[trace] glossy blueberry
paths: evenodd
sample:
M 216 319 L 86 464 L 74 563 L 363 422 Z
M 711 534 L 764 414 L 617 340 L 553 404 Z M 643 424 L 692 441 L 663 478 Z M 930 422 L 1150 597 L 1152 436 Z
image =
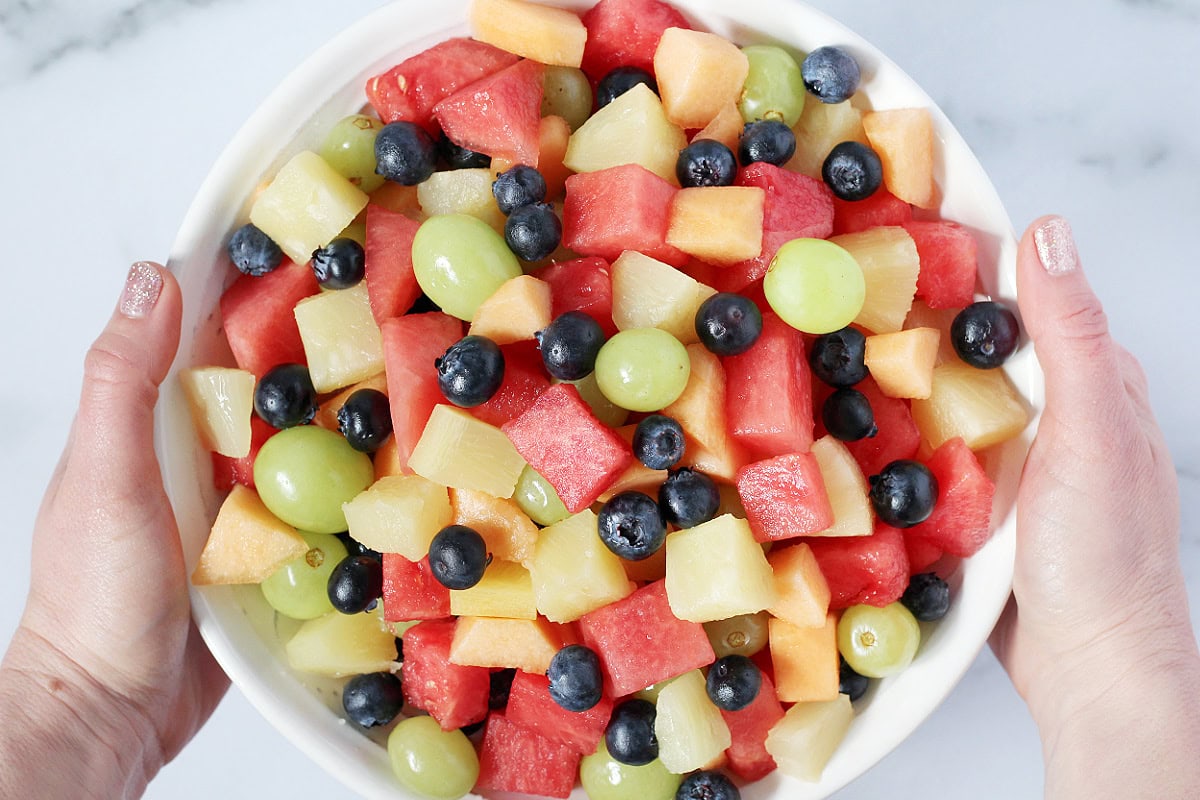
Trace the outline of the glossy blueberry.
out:
M 930 622 L 940 620 L 948 612 L 950 604 L 950 589 L 948 583 L 932 572 L 926 572 L 912 576 L 908 585 L 900 600 L 919 621 Z
M 337 535 L 351 556 L 366 556 L 382 562 L 382 554 L 364 545 L 356 540 L 347 532 L 342 532 Z
M 443 134 L 438 141 L 438 150 L 444 162 L 452 169 L 465 169 L 488 168 L 491 164 L 491 157 L 458 145 Z
M 594 651 L 582 645 L 568 645 L 556 653 L 550 663 L 547 673 L 550 695 L 559 706 L 569 711 L 582 712 L 594 707 L 602 698 L 603 682 L 599 658 Z
M 727 711 L 737 711 L 743 709 L 755 700 L 761 687 L 762 677 L 759 668 L 747 656 L 732 654 L 719 659 L 709 668 L 706 684 L 707 693 L 711 701 L 720 708 Z
M 416 185 L 426 180 L 435 171 L 437 159 L 437 144 L 423 128 L 411 122 L 397 121 L 385 125 L 378 133 L 375 144 L 376 172 L 389 180 L 404 185 Z
M 486 722 L 486 718 L 473 723 L 459 727 L 459 729 L 466 737 L 473 737 L 484 729 Z
M 855 671 L 845 662 L 844 658 L 840 658 L 839 679 L 839 693 L 847 695 L 852 702 L 856 701 L 863 696 L 868 688 L 870 682 L 868 678 Z
M 781 167 L 791 159 L 795 151 L 796 141 L 793 131 L 783 121 L 772 119 L 765 119 L 746 124 L 739 139 L 739 159 L 743 166 L 758 162 L 765 162 Z
M 720 496 L 716 484 L 709 476 L 689 468 L 683 468 L 670 473 L 658 490 L 658 502 L 665 520 L 681 528 L 690 528 L 711 520 L 715 517 L 720 504 Z
M 865 362 L 865 335 L 856 329 L 849 327 L 817 337 L 814 341 L 809 356 L 809 362 L 814 374 L 825 383 L 836 388 L 849 387 L 861 382 L 869 374 Z
M 722 292 L 709 297 L 700 305 L 695 318 L 695 330 L 702 344 L 711 352 L 720 356 L 738 355 L 751 348 L 762 332 L 762 315 L 756 304 L 745 296 Z
M 382 562 L 366 555 L 350 555 L 339 562 L 330 575 L 327 586 L 328 596 L 335 609 L 345 614 L 356 614 L 370 609 L 382 595 L 383 585 Z
M 458 590 L 471 588 L 480 581 L 491 558 L 483 538 L 474 530 L 464 525 L 451 525 L 440 530 L 431 543 L 429 552 L 430 568 L 435 578 L 446 588 Z
M 389 400 L 385 394 L 375 389 L 365 388 L 353 392 L 337 413 L 338 428 L 352 448 L 361 452 L 373 453 L 383 445 L 393 430 Z
M 546 370 L 551 376 L 560 380 L 569 381 L 582 379 L 593 372 L 597 355 L 606 340 L 603 329 L 593 317 L 581 311 L 568 311 L 556 318 L 545 329 L 535 334 Z
M 979 369 L 991 369 L 1001 366 L 1017 348 L 1020 333 L 1017 319 L 1014 313 L 1002 304 L 992 301 L 980 301 L 966 307 L 957 315 L 952 323 L 950 334 L 955 351 L 964 362 Z
M 859 142 L 847 141 L 836 145 L 824 161 L 822 169 L 822 176 L 825 183 L 838 198 L 848 201 L 858 201 L 866 199 L 875 193 L 883 183 L 883 171 L 881 159 L 872 148 Z
M 605 732 L 605 743 L 611 757 L 621 763 L 633 766 L 640 766 L 648 764 L 658 757 L 659 749 L 654 726 L 656 717 L 656 707 L 648 701 L 641 699 L 632 699 L 623 702 L 614 709 Z
M 260 378 L 256 385 L 254 397 L 254 408 L 259 417 L 273 427 L 282 429 L 310 423 L 318 409 L 317 396 L 308 368 L 301 364 L 282 364 L 271 369 Z
M 932 512 L 938 496 L 938 483 L 930 470 L 919 462 L 908 460 L 898 460 L 889 463 L 880 474 L 869 477 L 871 502 L 879 519 L 886 524 L 896 528 L 907 528 L 924 521 Z
M 614 69 L 602 78 L 596 89 L 597 108 L 604 107 L 639 84 L 644 84 L 654 92 L 658 94 L 658 86 L 653 76 L 648 72 L 637 67 L 623 66 Z
M 405 313 L 406 315 L 411 314 L 418 314 L 434 312 L 441 312 L 441 307 L 436 304 L 426 295 L 422 292 L 413 303 L 413 304 Z
M 390 723 L 402 709 L 404 702 L 401 678 L 390 671 L 353 676 L 343 687 L 342 702 L 347 718 L 359 726 L 366 728 L 381 726 Z
M 825 401 L 822 408 L 822 419 L 827 430 L 834 437 L 842 441 L 854 441 L 874 437 L 878 431 L 874 418 L 873 410 L 867 397 L 853 388 L 841 388 L 832 393 Z
M 632 452 L 645 467 L 657 470 L 672 468 L 682 457 L 686 446 L 683 429 L 679 422 L 670 417 L 659 414 L 653 414 L 646 417 L 637 424 L 632 441 Z
M 324 247 L 313 252 L 311 266 L 319 284 L 322 288 L 337 290 L 350 288 L 361 282 L 365 274 L 365 253 L 361 244 L 351 238 L 336 238 Z
M 544 201 L 547 191 L 547 186 L 544 178 L 538 170 L 528 165 L 519 164 L 498 175 L 492 185 L 492 193 L 501 212 L 508 215 L 519 208 Z
M 598 516 L 598 530 L 600 539 L 610 551 L 627 560 L 638 561 L 650 557 L 663 545 L 666 537 L 666 526 L 658 503 L 648 495 L 633 490 L 617 494 L 604 504 Z
M 692 773 L 682 781 L 675 794 L 675 800 L 741 800 L 740 792 L 734 783 L 720 772 L 704 770 Z
M 469 335 L 455 343 L 439 358 L 435 359 L 439 387 L 444 397 L 456 406 L 470 408 L 486 403 L 499 388 L 503 380 L 505 369 L 504 356 L 499 346 L 489 338 L 476 335 Z
M 241 273 L 255 277 L 260 277 L 276 269 L 281 263 L 283 256 L 281 249 L 273 240 L 253 224 L 248 223 L 234 232 L 227 246 L 227 253 L 233 264 Z
M 520 259 L 527 262 L 539 261 L 551 255 L 559 246 L 562 235 L 562 224 L 551 205 L 543 203 L 536 203 L 518 208 L 509 215 L 505 227 L 505 240 L 512 252 Z
M 505 708 L 509 700 L 511 689 L 515 677 L 516 669 L 508 668 L 492 672 L 489 677 L 489 708 L 493 710 L 501 710 Z
M 682 187 L 727 186 L 733 185 L 737 172 L 737 163 L 733 152 L 723 143 L 708 139 L 698 139 L 680 151 L 675 167 L 677 179 Z
M 834 104 L 847 100 L 856 92 L 862 76 L 857 62 L 847 51 L 835 46 L 825 46 L 812 51 L 801 64 L 801 75 L 807 89 L 822 102 Z

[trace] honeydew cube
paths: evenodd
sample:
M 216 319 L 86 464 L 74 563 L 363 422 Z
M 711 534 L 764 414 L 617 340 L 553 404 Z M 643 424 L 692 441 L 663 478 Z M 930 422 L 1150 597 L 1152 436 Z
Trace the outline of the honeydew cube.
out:
M 676 195 L 672 204 L 667 235 L 667 243 L 707 263 L 719 266 L 727 266 L 758 257 L 762 251 L 765 192 L 761 187 L 711 186 L 684 188 Z
M 567 632 L 561 627 L 541 618 L 530 620 L 483 617 L 459 617 L 449 652 L 449 661 L 458 665 L 517 669 L 534 674 L 543 674 L 548 670 L 551 659 L 567 642 Z
M 854 718 L 854 711 L 848 695 L 839 694 L 836 698 L 823 702 L 798 703 L 790 708 L 782 719 L 773 726 L 766 739 L 765 746 L 768 753 L 774 758 L 781 773 L 797 779 L 812 782 L 819 781 L 825 766 L 844 738 Z
M 571 135 L 564 161 L 566 167 L 576 173 L 591 172 L 628 164 L 637 164 L 671 182 L 676 183 L 675 166 L 680 150 L 687 146 L 687 139 L 683 130 L 668 120 L 658 96 L 645 85 L 638 84 L 595 113 Z
M 619 330 L 653 327 L 665 330 L 685 344 L 698 342 L 695 326 L 695 317 L 700 305 L 717 291 L 669 265 L 636 251 L 625 251 L 611 266 L 613 296 L 613 320 Z
M 532 620 L 537 618 L 536 604 L 529 571 L 518 563 L 494 560 L 487 567 L 481 580 L 469 589 L 449 591 L 451 613 L 456 616 L 493 617 Z
M 810 547 L 804 542 L 795 545 L 774 549 L 768 554 L 767 558 L 773 572 L 777 598 L 776 602 L 767 609 L 771 614 L 798 627 L 815 627 L 824 625 L 828 613 L 831 594 L 828 584 Z
M 529 564 L 538 611 L 550 620 L 564 623 L 573 621 L 589 612 L 621 599 L 633 592 L 634 586 L 626 576 L 620 558 L 607 549 L 598 536 L 598 517 L 589 508 L 541 530 L 535 545 L 533 558 Z
M 780 618 L 771 617 L 768 624 L 768 637 L 777 694 L 781 702 L 804 702 L 832 700 L 838 696 L 840 682 L 837 643 L 837 616 L 829 613 L 820 625 L 813 627 L 800 627 Z
M 503 232 L 506 218 L 499 208 L 492 192 L 493 172 L 487 168 L 450 170 L 433 173 L 428 179 L 417 186 L 418 201 L 423 212 L 429 216 L 455 214 L 466 214 L 480 219 L 499 232 Z
M 513 500 L 494 497 L 484 492 L 452 488 L 450 495 L 454 524 L 464 525 L 473 529 L 483 538 L 489 552 L 495 559 L 526 564 L 531 557 L 538 534 L 538 528 Z
M 731 744 L 731 734 L 719 710 L 707 696 L 705 678 L 699 670 L 692 670 L 674 679 L 659 691 L 656 704 L 655 734 L 659 744 L 659 758 L 668 771 L 679 775 L 702 768 L 718 759 Z
M 872 335 L 866 338 L 865 363 L 883 394 L 896 398 L 924 399 L 929 397 L 932 387 L 932 373 L 938 357 L 941 333 L 935 328 L 912 328 L 892 333 Z
M 801 173 L 818 180 L 822 180 L 822 170 L 824 162 L 835 146 L 843 142 L 851 141 L 868 144 L 862 120 L 862 112 L 851 104 L 851 100 L 835 104 L 813 102 L 805 103 L 801 118 L 793 128 L 797 144 L 796 152 L 786 165 L 787 169 Z
M 313 252 L 327 244 L 349 225 L 368 203 L 368 196 L 315 153 L 303 150 L 291 158 L 278 172 L 270 184 L 258 195 L 250 212 L 250 221 L 278 244 L 285 254 L 298 265 L 309 261 Z
M 912 414 L 925 443 L 934 450 L 950 439 L 961 436 L 970 449 L 977 450 L 1008 440 L 1021 432 L 1029 421 L 1028 413 L 1017 392 L 1002 370 L 980 370 L 960 362 L 940 365 L 933 370 L 932 388 L 928 399 L 912 400 Z
M 343 506 L 350 534 L 358 542 L 381 553 L 396 553 L 411 561 L 419 561 L 428 554 L 431 541 L 441 529 L 451 523 L 452 511 L 447 491 L 444 487 L 419 476 L 384 476 Z
M 862 270 L 866 286 L 866 295 L 862 309 L 853 321 L 874 333 L 889 333 L 901 330 L 913 303 L 920 264 L 917 248 L 911 237 L 901 226 L 883 226 L 860 232 L 833 237 L 829 240 L 850 252 Z
M 198 434 L 205 446 L 212 451 L 231 458 L 244 458 L 249 454 L 251 443 L 251 419 L 256 379 L 254 375 L 245 370 L 223 367 L 202 367 L 189 369 L 180 374 Z
M 882 163 L 884 183 L 888 190 L 899 199 L 921 208 L 931 208 L 936 205 L 935 188 L 933 177 L 934 137 L 932 118 L 927 108 L 910 108 L 871 112 L 864 115 L 862 122 L 870 145 L 879 156 Z
M 407 464 L 417 474 L 449 488 L 483 492 L 498 498 L 511 498 L 525 462 L 504 433 L 500 429 L 479 420 L 464 410 L 442 404 L 435 407 Z
M 722 516 L 697 526 L 669 534 L 666 541 L 666 591 L 672 613 L 681 620 L 703 623 L 761 611 L 775 604 L 778 598 L 771 568 L 747 521 L 731 516 Z
M 868 536 L 874 532 L 874 512 L 869 499 L 869 487 L 860 467 L 844 443 L 828 435 L 814 442 L 811 452 L 818 464 L 834 516 L 834 525 L 812 536 L 831 537 Z
M 266 579 L 282 565 L 303 555 L 309 548 L 302 536 L 291 526 L 275 517 L 262 502 L 256 492 L 241 485 L 235 485 L 223 502 L 192 576 L 192 583 L 198 585 L 253 584 Z
M 535 339 L 535 333 L 547 327 L 551 321 L 551 290 L 547 283 L 529 275 L 520 275 L 505 282 L 487 299 L 480 304 L 469 328 L 469 334 L 487 337 L 500 345 Z
M 324 292 L 300 301 L 294 311 L 314 387 L 318 393 L 327 393 L 367 379 L 384 371 L 382 335 L 371 309 L 366 282 L 361 282 L 350 289 Z
M 580 18 L 570 11 L 520 0 L 474 0 L 470 10 L 470 25 L 474 38 L 515 54 L 549 65 L 580 67 L 588 32 Z
M 661 36 L 654 57 L 654 71 L 668 118 L 679 127 L 694 129 L 704 128 L 728 105 L 737 103 L 749 72 L 749 61 L 744 52 L 726 38 L 711 33 L 679 28 L 668 28 Z
M 289 663 L 293 669 L 332 677 L 337 677 L 394 670 L 397 666 L 395 636 L 378 612 L 348 615 L 336 611 L 304 623 L 286 645 L 285 650 Z

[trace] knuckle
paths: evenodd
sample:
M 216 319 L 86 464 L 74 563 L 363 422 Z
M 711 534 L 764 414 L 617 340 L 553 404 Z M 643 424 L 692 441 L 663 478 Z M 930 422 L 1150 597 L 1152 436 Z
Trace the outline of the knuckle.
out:
M 1109 327 L 1106 314 L 1098 303 L 1087 303 L 1065 314 L 1059 321 L 1064 335 L 1083 351 L 1084 355 L 1097 354 L 1110 347 Z
M 133 401 L 146 407 L 153 406 L 157 398 L 157 388 L 145 374 L 141 364 L 128 354 L 128 347 L 122 347 L 123 341 L 106 334 L 96 341 L 85 354 L 83 375 L 85 397 L 108 398 L 119 394 L 126 402 Z

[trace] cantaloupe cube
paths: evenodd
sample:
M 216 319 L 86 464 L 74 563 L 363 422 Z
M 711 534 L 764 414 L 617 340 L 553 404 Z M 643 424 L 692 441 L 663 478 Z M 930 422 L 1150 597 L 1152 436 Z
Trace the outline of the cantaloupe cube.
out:
M 888 333 L 901 330 L 913 303 L 920 264 L 918 252 L 910 235 L 900 226 L 884 226 L 857 233 L 834 236 L 829 240 L 850 252 L 862 270 L 866 286 L 866 296 L 862 309 L 853 321 L 874 333 Z
M 780 721 L 769 732 L 764 746 L 774 759 L 781 773 L 797 779 L 812 782 L 819 781 L 825 766 L 844 738 L 854 718 L 854 712 L 849 696 L 840 694 L 830 701 L 799 703 L 791 707 Z
M 409 466 L 415 473 L 449 488 L 481 491 L 499 498 L 511 498 L 525 462 L 504 433 L 500 429 L 479 420 L 464 410 L 446 405 L 436 405 L 409 460 Z
M 471 527 L 483 538 L 488 550 L 496 559 L 524 564 L 531 558 L 539 529 L 512 499 L 500 499 L 483 492 L 453 488 L 450 492 L 450 499 L 453 512 L 453 523 Z
M 480 304 L 469 328 L 469 334 L 487 337 L 498 344 L 509 344 L 514 342 L 534 339 L 534 334 L 548 326 L 551 321 L 551 290 L 548 284 L 530 275 L 520 275 L 505 282 L 487 299 Z
M 723 144 L 736 154 L 740 138 L 744 126 L 744 120 L 736 104 L 731 103 L 722 107 L 714 118 L 702 129 L 695 134 L 692 139 L 693 143 L 700 140 L 713 140 Z
M 871 375 L 885 395 L 898 398 L 928 398 L 932 387 L 932 374 L 938 356 L 941 333 L 935 328 L 913 328 L 892 333 L 869 336 L 866 340 L 865 362 Z
M 829 613 L 821 625 L 814 627 L 799 627 L 785 620 L 774 617 L 769 620 L 769 643 L 777 693 L 781 702 L 807 702 L 833 700 L 838 696 L 840 682 L 837 643 L 837 616 Z
M 690 365 L 690 373 L 688 383 L 679 398 L 662 412 L 678 421 L 685 431 L 686 443 L 682 465 L 696 468 L 715 478 L 732 481 L 746 458 L 729 434 L 726 415 L 726 392 L 725 371 L 718 357 L 709 351 L 701 343 L 687 346 Z
M 822 170 L 824 162 L 835 146 L 843 142 L 852 141 L 868 144 L 862 121 L 862 112 L 851 104 L 851 100 L 835 104 L 812 102 L 805 103 L 801 118 L 793 128 L 797 143 L 796 151 L 791 160 L 785 165 L 787 169 L 804 174 L 818 180 L 822 179 Z
M 456 616 L 489 617 L 530 620 L 537 619 L 536 605 L 529 571 L 518 563 L 494 560 L 487 567 L 481 580 L 469 589 L 449 591 L 451 613 Z
M 185 370 L 180 376 L 198 433 L 205 447 L 221 455 L 231 458 L 244 458 L 249 454 L 252 436 L 251 419 L 256 380 L 254 375 L 245 370 L 223 367 L 202 367 Z
M 945 309 L 931 309 L 922 299 L 916 299 L 904 323 L 904 329 L 925 328 L 931 328 L 937 330 L 940 334 L 937 354 L 935 360 L 935 366 L 949 362 L 954 362 L 958 360 L 950 333 L 951 326 L 960 309 L 951 308 Z
M 571 171 L 564 163 L 572 131 L 567 121 L 558 115 L 544 116 L 539 125 L 539 148 L 537 168 L 542 174 L 547 186 L 546 198 L 559 198 L 564 190 L 565 182 Z
M 434 173 L 425 181 L 417 185 L 418 203 L 426 216 L 457 214 L 464 214 L 480 219 L 499 232 L 503 232 L 507 217 L 501 212 L 492 193 L 493 171 L 487 168 L 448 170 Z
M 955 436 L 962 437 L 970 449 L 977 450 L 1005 441 L 1019 434 L 1028 423 L 1029 415 L 1018 393 L 1002 370 L 980 370 L 960 362 L 946 363 L 934 369 L 930 397 L 912 401 L 912 415 L 922 435 L 922 440 L 933 450 Z
M 591 172 L 628 164 L 636 164 L 676 185 L 675 167 L 679 151 L 687 146 L 685 131 L 668 120 L 658 96 L 646 86 L 639 84 L 598 111 L 571 135 L 564 161 L 566 167 L 576 173 Z
M 362 282 L 352 288 L 321 293 L 300 301 L 294 311 L 314 387 L 318 393 L 330 392 L 382 373 L 384 368 L 382 336 L 370 305 L 366 283 Z
M 370 194 L 370 204 L 378 206 L 395 213 L 401 213 L 418 221 L 424 219 L 425 215 L 421 207 L 418 192 L 420 186 L 407 186 L 391 181 L 385 181 L 384 185 Z
M 221 507 L 191 579 L 194 585 L 211 585 L 260 583 L 284 564 L 303 555 L 309 548 L 302 536 L 291 526 L 275 517 L 265 506 L 254 491 L 236 483 Z
M 724 619 L 742 614 L 752 614 L 774 605 L 778 599 L 771 568 L 747 521 L 730 516 L 722 516 L 697 526 L 668 534 L 666 542 L 666 590 L 672 613 L 681 620 L 701 623 Z
M 666 547 L 661 547 L 649 557 L 638 561 L 623 561 L 623 565 L 629 579 L 643 585 L 661 580 L 666 577 Z M 652 492 L 650 496 L 657 496 Z
M 828 435 L 814 442 L 811 452 L 818 464 L 834 516 L 834 524 L 822 532 L 812 535 L 829 537 L 870 536 L 874 531 L 874 512 L 869 499 L 869 486 L 858 463 L 844 443 Z
M 348 615 L 336 611 L 304 623 L 286 645 L 285 650 L 290 666 L 299 671 L 334 677 L 389 671 L 397 669 L 395 636 L 378 612 Z
M 321 403 L 311 423 L 335 432 L 339 430 L 337 415 L 351 395 L 362 389 L 372 389 L 386 394 L 387 390 L 386 376 L 381 373 L 346 388 L 337 394 Z
M 658 487 L 664 482 L 668 474 L 667 470 L 651 470 L 636 459 L 610 486 L 599 498 L 599 502 L 605 502 L 615 495 L 625 491 L 640 491 L 653 497 L 657 496 Z M 617 433 L 632 446 L 632 439 L 637 427 L 636 425 L 626 425 L 617 429 Z
M 529 566 L 531 572 L 538 611 L 550 620 L 557 622 L 572 622 L 587 613 L 629 595 L 635 587 L 627 578 L 620 558 L 607 549 L 597 536 L 598 522 L 597 515 L 588 508 L 540 531 Z
M 428 554 L 431 541 L 442 528 L 452 523 L 452 513 L 447 489 L 418 475 L 384 477 L 378 480 L 343 507 L 350 533 L 355 540 L 381 553 L 396 553 L 411 561 L 419 561 Z
M 749 72 L 749 61 L 744 52 L 726 38 L 707 32 L 669 27 L 661 36 L 654 58 L 654 71 L 668 119 L 683 128 L 697 129 L 705 127 L 728 105 L 737 103 Z
M 703 674 L 698 670 L 692 670 L 675 678 L 658 693 L 656 707 L 655 734 L 659 744 L 659 757 L 669 772 L 680 774 L 702 768 L 716 760 L 731 744 L 730 731 L 718 709 L 708 698 Z
M 865 113 L 862 121 L 869 143 L 879 156 L 883 166 L 884 184 L 890 192 L 898 198 L 921 208 L 933 208 L 937 203 L 933 176 L 934 146 L 933 121 L 927 108 L 908 108 Z
M 653 327 L 665 330 L 685 344 L 698 342 L 695 326 L 695 317 L 700 305 L 717 291 L 669 265 L 636 251 L 630 250 L 624 252 L 611 266 L 613 294 L 613 320 L 619 330 Z
M 582 61 L 587 32 L 580 18 L 570 11 L 520 0 L 473 0 L 469 18 L 473 37 L 504 50 L 549 65 L 579 67 Z
M 456 624 L 449 657 L 451 663 L 467 666 L 477 666 L 495 668 L 513 668 L 534 674 L 543 674 L 548 670 L 551 658 L 572 638 L 564 626 L 556 625 L 542 618 L 530 620 L 483 617 L 460 617 Z
M 765 191 L 758 187 L 729 186 L 725 187 L 691 187 L 682 189 L 673 200 L 667 236 L 667 243 L 701 260 L 714 265 L 730 265 L 758 257 L 762 250 Z
M 810 547 L 805 542 L 793 545 L 774 549 L 766 556 L 773 572 L 778 601 L 767 609 L 773 615 L 799 627 L 818 627 L 825 623 L 829 608 L 830 590 Z
M 403 463 L 400 457 L 397 439 L 393 436 L 388 438 L 374 455 L 373 460 L 376 481 L 384 477 L 401 475 L 406 474 Z

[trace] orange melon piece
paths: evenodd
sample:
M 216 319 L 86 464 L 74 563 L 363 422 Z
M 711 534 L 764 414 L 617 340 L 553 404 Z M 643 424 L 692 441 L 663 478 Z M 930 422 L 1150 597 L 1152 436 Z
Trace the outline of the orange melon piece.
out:
M 791 546 L 773 549 L 767 556 L 774 575 L 777 602 L 767 610 L 774 616 L 787 621 L 798 627 L 818 627 L 824 625 L 827 616 L 831 594 L 826 580 L 808 544 L 801 543 Z
M 463 617 L 493 617 L 513 619 L 536 620 L 537 614 L 530 573 L 526 568 L 514 562 L 494 560 L 487 567 L 481 580 L 469 589 L 449 591 L 451 615 Z
M 649 583 L 666 578 L 666 546 L 660 548 L 648 558 L 638 561 L 629 561 L 623 560 L 623 564 L 627 577 L 631 580 L 642 584 Z M 651 493 L 652 498 L 657 493 Z
M 337 416 L 341 408 L 353 393 L 361 389 L 373 389 L 386 394 L 387 390 L 386 376 L 382 373 L 346 388 L 332 397 L 321 402 L 317 412 L 311 423 L 336 432 L 340 429 Z
M 880 389 L 887 396 L 898 398 L 928 398 L 932 388 L 932 374 L 938 356 L 941 333 L 937 329 L 920 327 L 884 334 L 869 336 L 866 340 L 865 363 Z
M 731 103 L 723 107 L 711 121 L 692 138 L 692 142 L 704 139 L 718 141 L 726 146 L 736 154 L 740 137 L 745 124 L 742 116 L 736 104 Z
M 749 72 L 749 59 L 739 48 L 727 39 L 712 33 L 669 27 L 661 36 L 654 58 L 654 71 L 668 118 L 681 127 L 688 129 L 705 128 L 726 106 L 737 103 Z
M 904 323 L 904 329 L 922 328 L 933 328 L 940 332 L 938 351 L 935 360 L 935 366 L 949 362 L 955 362 L 959 360 L 950 335 L 951 324 L 960 310 L 955 308 L 943 309 L 931 309 L 922 299 L 915 299 Z
M 488 550 L 496 559 L 524 564 L 532 555 L 538 534 L 537 527 L 514 501 L 495 497 L 484 492 L 461 489 L 451 489 L 450 496 L 453 513 L 453 524 L 465 525 L 475 530 L 484 540 Z
M 932 117 L 926 108 L 912 108 L 872 112 L 863 116 L 862 123 L 870 145 L 880 157 L 883 168 L 885 186 L 896 197 L 921 208 L 932 208 L 937 205 L 933 173 L 934 151 L 934 137 Z
M 547 187 L 546 197 L 551 199 L 560 197 L 564 194 L 566 178 L 573 173 L 564 164 L 571 133 L 570 125 L 563 117 L 551 115 L 542 118 L 539 127 L 539 150 L 537 167 L 544 177 Z
M 806 702 L 835 700 L 839 693 L 839 665 L 836 636 L 837 616 L 829 613 L 821 626 L 799 627 L 785 620 L 773 617 L 769 621 L 768 636 L 777 694 L 781 702 Z
M 672 204 L 667 235 L 667 243 L 705 262 L 719 266 L 730 265 L 758 257 L 762 250 L 765 191 L 759 187 L 730 187 L 692 187 L 682 189 L 676 196 Z
M 425 217 L 419 201 L 418 186 L 407 186 L 391 181 L 385 181 L 384 185 L 370 194 L 370 203 L 396 213 L 402 213 L 411 218 L 419 220 Z
M 376 482 L 384 477 L 405 475 L 405 465 L 400 458 L 399 449 L 395 437 L 389 437 L 374 455 L 373 462 Z
M 662 412 L 678 421 L 684 429 L 686 437 L 685 452 L 681 464 L 703 471 L 711 477 L 733 482 L 738 471 L 745 462 L 745 455 L 729 436 L 726 415 L 725 371 L 719 359 L 700 343 L 687 346 L 691 370 L 688 383 L 679 398 Z
M 487 299 L 480 304 L 469 328 L 469 334 L 488 337 L 500 345 L 534 339 L 534 334 L 548 326 L 551 320 L 551 291 L 548 284 L 530 275 L 520 275 L 505 282 Z
M 194 585 L 215 585 L 260 583 L 284 564 L 305 554 L 310 547 L 294 528 L 275 517 L 262 502 L 256 492 L 241 485 L 235 485 L 221 506 L 192 578 Z
M 465 616 L 458 619 L 449 653 L 450 662 L 458 665 L 518 669 L 535 674 L 543 674 L 548 670 L 551 659 L 566 644 L 573 640 L 566 626 L 554 624 L 541 617 L 532 620 Z
M 473 0 L 469 17 L 473 37 L 504 50 L 549 65 L 579 67 L 582 61 L 587 31 L 581 19 L 571 11 L 519 0 Z

